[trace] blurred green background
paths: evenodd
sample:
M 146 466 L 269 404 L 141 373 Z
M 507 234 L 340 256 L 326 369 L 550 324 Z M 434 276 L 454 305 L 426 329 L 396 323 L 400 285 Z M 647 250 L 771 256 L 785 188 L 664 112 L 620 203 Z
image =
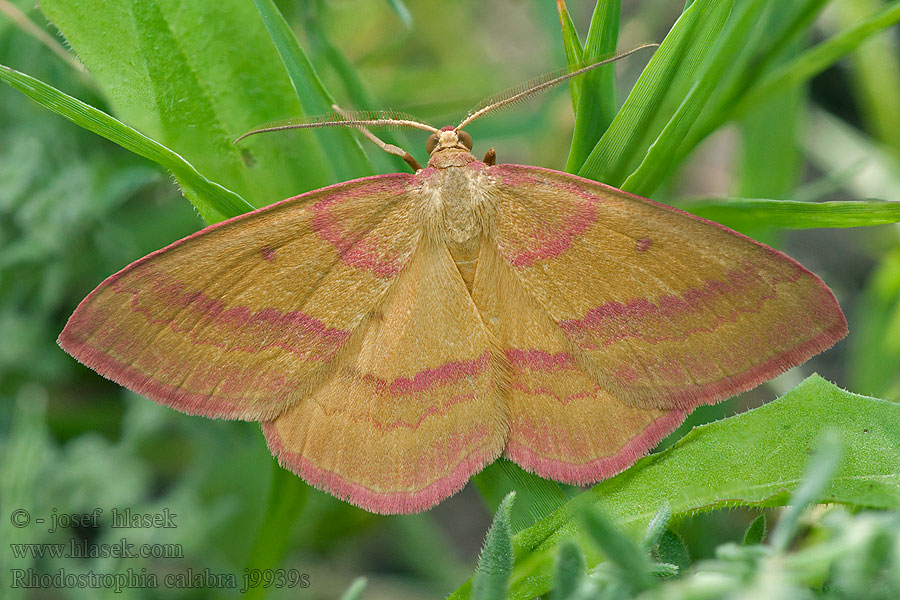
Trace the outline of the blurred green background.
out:
M 164 169 L 62 119 L 5 85 L 0 86 L 0 514 L 0 579 L 14 568 L 114 571 L 146 568 L 158 574 L 192 569 L 241 575 L 251 550 L 285 558 L 283 566 L 309 574 L 309 590 L 271 590 L 269 598 L 335 598 L 360 574 L 370 579 L 364 598 L 428 598 L 450 593 L 470 574 L 491 516 L 488 507 L 472 486 L 422 516 L 376 517 L 308 488 L 297 477 L 280 477 L 256 423 L 220 422 L 176 413 L 130 393 L 79 365 L 56 346 L 55 339 L 72 310 L 102 279 L 136 259 L 204 226 Z M 330 2 L 277 1 L 330 93 L 345 107 L 395 109 L 439 126 L 456 123 L 479 101 L 540 74 L 567 66 L 556 6 L 547 0 L 452 1 L 341 0 Z M 738 120 L 714 131 L 651 196 L 667 203 L 687 198 L 736 197 L 807 200 L 900 199 L 900 39 L 896 25 L 806 83 L 781 89 Z M 687 427 L 748 409 L 790 389 L 813 370 L 853 392 L 900 400 L 900 229 L 895 225 L 848 229 L 812 229 L 788 232 L 745 223 L 744 231 L 781 248 L 822 277 L 835 292 L 849 320 L 851 335 L 830 351 L 755 390 L 717 406 L 698 410 Z M 174 133 L 141 106 L 152 101 L 137 86 L 81 72 L 48 46 L 66 43 L 33 1 L 0 2 L 0 61 L 114 115 L 177 150 Z M 5 542 L 41 543 L 68 540 L 72 531 L 50 533 L 41 528 L 9 528 L 8 512 L 21 507 L 32 514 L 77 513 L 116 506 L 177 513 L 178 528 L 129 531 L 129 541 L 183 544 L 184 559 L 13 559 Z M 574 121 L 570 91 L 565 86 L 470 126 L 477 155 L 494 146 L 500 161 L 565 169 Z M 277 179 L 237 177 L 232 188 L 257 207 L 326 184 L 339 175 L 342 157 L 310 149 L 302 131 L 276 135 L 253 151 L 279 162 L 288 175 Z M 676 524 L 694 559 L 711 556 L 717 544 L 739 537 L 755 513 L 734 509 L 693 517 Z M 619 49 L 662 39 L 684 7 L 675 2 L 625 1 L 622 5 Z M 888 4 L 873 0 L 834 0 L 817 17 L 796 49 L 829 37 Z M 6 590 L 20 598 L 155 597 L 138 590 Z M 622 102 L 650 57 L 649 51 L 617 63 L 618 99 Z M 271 547 L 258 533 L 267 512 L 283 511 L 284 547 Z M 175 33 L 197 45 L 229 31 L 197 15 L 190 30 Z M 224 118 L 211 147 L 262 123 Z M 568 8 L 575 26 L 584 36 L 595 4 L 572 0 Z M 397 132 L 399 141 L 424 164 L 424 132 Z M 267 120 L 297 117 L 296 107 L 269 102 Z M 86 541 L 115 540 L 114 532 L 83 527 L 74 533 Z M 402 168 L 365 145 L 375 172 Z M 48 42 L 14 22 L 11 6 L 20 9 Z M 238 92 L 245 102 L 262 102 L 269 91 L 258 87 Z M 127 61 L 141 41 L 135 38 L 132 46 L 107 48 Z M 208 76 L 241 87 L 246 77 L 213 73 Z M 182 590 L 181 598 L 210 598 L 210 590 Z M 269 76 L 261 65 L 245 64 L 248 73 L 259 67 L 254 85 Z M 344 66 L 354 69 L 362 88 L 352 89 Z M 203 172 L 204 154 L 184 156 Z M 227 113 L 211 95 L 210 114 Z M 203 118 L 205 108 L 193 108 L 184 118 Z M 174 96 L 162 112 L 181 112 Z M 185 147 L 202 146 L 204 131 Z M 58 2 L 45 2 L 48 13 L 60 10 Z M 374 106 L 353 106 L 364 95 Z M 258 19 L 251 1 L 245 13 Z M 271 84 L 288 90 L 285 78 Z M 71 19 L 90 20 L 90 11 Z

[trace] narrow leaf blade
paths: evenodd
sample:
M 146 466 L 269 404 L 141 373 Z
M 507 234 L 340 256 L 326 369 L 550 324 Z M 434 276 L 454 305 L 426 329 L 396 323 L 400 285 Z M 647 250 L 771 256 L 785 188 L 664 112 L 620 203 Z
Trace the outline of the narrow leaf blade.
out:
M 710 58 L 715 45 L 730 12 L 733 1 L 696 0 L 680 17 L 653 56 L 627 99 L 606 132 L 595 146 L 579 171 L 580 175 L 620 187 L 630 173 L 634 171 L 644 158 L 650 145 L 683 102 L 696 80 L 697 75 Z
M 331 113 L 334 100 L 327 92 L 302 48 L 285 20 L 272 0 L 253 0 L 284 64 L 305 113 L 313 115 Z M 374 173 L 373 169 L 359 143 L 350 130 L 344 127 L 316 128 L 315 133 L 330 160 L 330 164 L 338 181 L 351 179 Z
M 82 127 L 166 168 L 174 174 L 186 196 L 192 203 L 206 222 L 211 223 L 241 214 L 253 209 L 252 205 L 238 195 L 201 175 L 194 167 L 178 154 L 103 112 L 64 93 L 43 82 L 0 64 L 0 80 L 4 81 L 41 105 Z
M 766 227 L 790 229 L 827 228 L 840 228 L 881 225 L 900 222 L 900 201 L 869 200 L 853 201 L 808 202 L 768 199 L 737 199 L 695 199 L 679 201 L 679 208 L 738 230 L 750 227 Z
M 576 70 L 584 62 L 583 53 L 583 47 L 577 32 L 566 7 L 564 0 L 557 0 L 557 9 L 561 24 L 563 44 L 566 57 L 567 65 L 570 71 Z M 569 81 L 569 87 L 572 100 L 573 112 L 577 113 L 582 86 L 582 78 L 576 77 Z
M 578 172 L 594 146 L 608 128 L 616 113 L 615 63 L 611 63 L 593 70 L 582 76 L 581 90 L 576 108 L 576 117 L 572 142 L 566 168 L 567 172 Z M 583 60 L 585 64 L 593 62 L 615 52 L 618 38 L 621 4 L 620 0 L 599 0 L 596 5 L 583 51 Z

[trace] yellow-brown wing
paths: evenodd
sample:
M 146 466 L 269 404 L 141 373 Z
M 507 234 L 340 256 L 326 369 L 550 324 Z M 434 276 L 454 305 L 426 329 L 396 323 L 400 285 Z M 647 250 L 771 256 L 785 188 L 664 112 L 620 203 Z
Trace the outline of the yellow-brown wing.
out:
M 507 437 L 506 414 L 502 393 L 502 356 L 497 353 L 446 247 L 425 240 L 375 312 L 370 315 L 335 359 L 335 368 L 313 393 L 290 407 L 275 419 L 262 425 L 270 449 L 285 466 L 302 476 L 305 481 L 375 513 L 408 513 L 426 509 L 460 489 L 471 475 L 501 454 Z
M 569 341 L 563 331 L 526 291 L 510 266 L 505 263 L 491 243 L 484 243 L 481 249 L 472 294 L 485 322 L 503 350 L 508 366 L 508 385 L 506 391 L 509 431 L 504 455 L 526 469 L 547 478 L 574 484 L 587 484 L 610 476 L 625 469 L 685 419 L 686 411 L 634 406 L 623 402 L 607 391 L 576 363 Z
M 846 321 L 834 297 L 820 279 L 785 255 L 726 228 L 675 209 L 579 177 L 545 169 L 512 165 L 491 166 L 489 194 L 497 208 L 495 246 L 525 291 L 564 333 L 573 359 L 605 393 L 630 406 L 681 410 L 722 399 L 750 388 L 829 347 L 846 334 Z
M 212 226 L 133 263 L 103 282 L 79 305 L 58 339 L 62 348 L 99 373 L 139 393 L 190 414 L 252 420 L 271 419 L 326 377 L 332 358 L 342 348 L 408 262 L 419 240 L 420 225 L 409 220 L 414 194 L 414 175 L 396 174 L 361 179 L 314 191 Z

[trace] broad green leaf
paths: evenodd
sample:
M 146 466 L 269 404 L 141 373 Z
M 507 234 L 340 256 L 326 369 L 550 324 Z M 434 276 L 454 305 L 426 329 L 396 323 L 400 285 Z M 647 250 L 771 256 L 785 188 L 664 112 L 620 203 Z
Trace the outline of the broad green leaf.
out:
M 126 149 L 155 162 L 172 172 L 186 197 L 194 205 L 206 223 L 212 223 L 247 212 L 254 208 L 238 195 L 201 175 L 194 167 L 178 154 L 103 112 L 29 76 L 4 66 L 0 65 L 0 78 L 36 102 L 82 127 L 110 140 Z
M 505 597 L 513 561 L 511 514 L 512 505 L 515 499 L 515 492 L 510 492 L 504 499 L 497 510 L 493 521 L 487 533 L 483 549 L 479 560 L 478 569 L 473 581 L 472 596 L 473 600 L 491 600 Z
M 579 171 L 580 175 L 620 187 L 629 174 L 634 171 L 643 160 L 650 146 L 681 105 L 695 83 L 698 75 L 711 57 L 717 40 L 731 10 L 732 0 L 697 0 L 682 14 L 653 56 L 620 110 Z
M 171 0 L 137 0 L 130 2 L 106 2 L 102 0 L 41 0 L 41 10 L 55 24 L 111 102 L 115 116 L 178 153 L 209 178 L 237 192 L 257 207 L 338 181 L 329 164 L 341 157 L 326 157 L 313 134 L 255 136 L 237 146 L 232 143 L 241 134 L 263 123 L 304 115 L 276 51 L 253 4 L 239 0 L 220 0 L 214 3 Z
M 321 115 L 333 112 L 332 106 L 335 102 L 325 89 L 308 58 L 285 20 L 272 0 L 253 0 L 267 30 L 282 60 L 305 113 L 313 115 Z M 345 127 L 328 127 L 314 130 L 327 156 L 331 158 L 330 165 L 337 180 L 347 180 L 374 173 L 372 168 L 358 141 L 351 130 Z
M 583 46 L 563 0 L 558 0 L 557 9 L 560 20 L 563 44 L 568 68 L 572 72 L 584 64 L 583 51 Z M 582 77 L 576 77 L 569 80 L 569 87 L 572 100 L 573 113 L 577 114 L 582 85 Z
M 566 166 L 566 171 L 575 173 L 579 170 L 595 145 L 609 126 L 617 112 L 615 77 L 615 64 L 611 63 L 593 70 L 581 76 L 580 90 L 575 111 L 576 118 L 570 151 Z M 600 60 L 616 51 L 621 7 L 621 0 L 598 0 L 593 14 L 582 57 L 584 64 L 589 64 Z
M 638 539 L 661 505 L 668 502 L 674 518 L 727 506 L 783 506 L 802 480 L 810 450 L 824 430 L 833 429 L 845 450 L 835 475 L 822 494 L 822 501 L 866 507 L 900 509 L 900 404 L 847 392 L 814 375 L 783 397 L 751 411 L 694 429 L 671 448 L 638 461 L 632 468 L 591 488 L 549 517 L 514 536 L 515 559 L 509 597 L 531 598 L 547 592 L 552 584 L 553 560 L 557 549 L 566 539 L 585 537 L 576 515 L 587 505 L 597 504 L 607 517 Z M 469 585 L 462 586 L 451 598 L 469 598 Z M 586 555 L 589 569 L 602 558 L 595 552 Z
M 679 208 L 738 230 L 742 230 L 752 227 L 766 227 L 790 229 L 828 228 L 839 228 L 880 225 L 900 222 L 900 202 L 875 200 L 853 201 L 807 202 L 767 199 L 694 199 L 677 202 Z

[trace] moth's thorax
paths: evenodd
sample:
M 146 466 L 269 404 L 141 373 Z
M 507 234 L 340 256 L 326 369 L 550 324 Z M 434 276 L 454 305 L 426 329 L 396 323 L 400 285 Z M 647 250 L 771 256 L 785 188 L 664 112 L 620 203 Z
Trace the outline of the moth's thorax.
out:
M 429 167 L 423 173 L 423 193 L 426 235 L 431 241 L 445 245 L 449 250 L 467 283 L 471 283 L 484 233 L 492 228 L 494 210 L 489 191 L 491 185 L 487 165 L 476 160 L 470 153 L 448 150 L 433 154 Z
M 441 169 L 454 166 L 461 167 L 477 160 L 467 149 L 461 148 L 440 148 L 431 155 L 427 166 Z

